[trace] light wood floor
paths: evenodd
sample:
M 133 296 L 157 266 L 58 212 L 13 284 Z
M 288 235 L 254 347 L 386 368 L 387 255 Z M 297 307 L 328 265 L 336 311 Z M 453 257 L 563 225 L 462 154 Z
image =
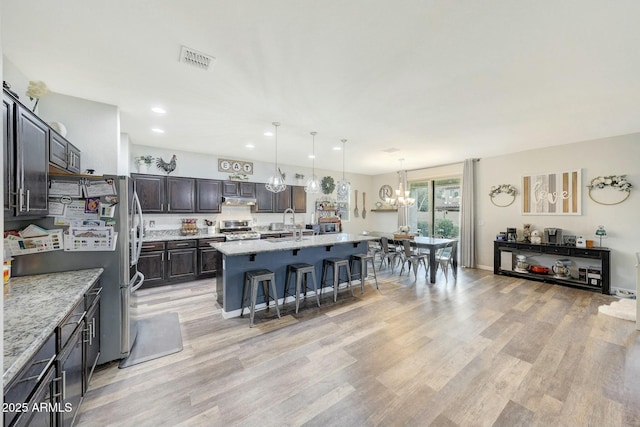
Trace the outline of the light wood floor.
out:
M 215 298 L 213 281 L 203 281 L 143 291 L 143 313 L 178 312 L 181 320 L 184 351 L 122 370 L 109 363 L 96 373 L 79 415 L 77 426 L 368 426 L 640 426 L 640 334 L 634 330 L 634 323 L 598 314 L 598 307 L 614 298 L 576 289 L 499 276 L 480 270 L 461 270 L 456 284 L 450 276 L 448 284 L 439 271 L 437 284 L 427 284 L 419 274 L 418 280 L 380 273 L 380 293 L 367 283 L 363 296 L 357 288 L 355 298 L 343 290 L 336 304 L 325 294 L 320 310 L 309 301 L 297 316 L 289 303 L 280 321 L 272 313 L 258 312 L 254 329 L 249 329 L 247 317 L 223 320 Z

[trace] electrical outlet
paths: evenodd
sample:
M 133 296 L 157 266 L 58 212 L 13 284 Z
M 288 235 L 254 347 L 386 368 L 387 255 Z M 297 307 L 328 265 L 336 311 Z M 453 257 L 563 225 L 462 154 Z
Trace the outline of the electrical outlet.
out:
M 154 228 L 155 226 L 155 220 L 150 220 L 149 223 L 149 228 Z

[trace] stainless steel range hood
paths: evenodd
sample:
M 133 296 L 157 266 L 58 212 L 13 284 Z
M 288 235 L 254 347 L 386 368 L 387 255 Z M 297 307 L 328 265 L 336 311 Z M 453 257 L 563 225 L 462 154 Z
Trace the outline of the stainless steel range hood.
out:
M 257 203 L 255 198 L 240 197 L 223 197 L 221 202 L 225 205 L 232 206 L 253 206 Z

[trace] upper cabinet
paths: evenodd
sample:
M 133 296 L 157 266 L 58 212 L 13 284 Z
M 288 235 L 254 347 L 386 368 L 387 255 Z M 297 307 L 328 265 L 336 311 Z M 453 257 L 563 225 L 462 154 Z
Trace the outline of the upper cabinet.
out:
M 167 213 L 193 213 L 195 210 L 195 178 L 174 177 L 166 176 Z
M 73 173 L 81 173 L 80 158 L 80 150 L 52 129 L 50 132 L 49 145 L 49 163 L 57 167 Z
M 256 205 L 252 207 L 252 211 L 258 213 L 274 213 L 274 193 L 267 190 L 264 184 L 258 183 L 255 185 L 256 195 Z
M 135 190 L 139 199 L 143 213 L 166 213 L 165 202 L 165 177 L 154 175 L 132 174 L 132 179 L 134 180 Z
M 223 188 L 222 195 L 226 197 L 241 197 L 256 198 L 256 184 L 252 182 L 234 181 L 223 181 Z
M 221 195 L 222 181 L 207 179 L 196 179 L 196 212 L 205 213 L 221 213 Z
M 275 201 L 275 207 L 274 212 L 282 213 L 288 208 L 292 208 L 297 213 L 302 213 L 306 212 L 306 193 L 303 186 L 288 186 L 285 190 L 274 195 Z
M 48 151 L 49 127 L 33 113 L 8 94 L 3 93 L 3 148 L 5 172 L 4 200 L 4 207 L 5 217 L 10 219 L 14 217 L 42 217 L 48 215 Z

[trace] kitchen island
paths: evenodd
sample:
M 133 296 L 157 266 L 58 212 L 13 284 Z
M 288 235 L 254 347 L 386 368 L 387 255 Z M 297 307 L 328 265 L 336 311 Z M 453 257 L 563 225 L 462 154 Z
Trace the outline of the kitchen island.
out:
M 242 290 L 244 283 L 244 273 L 249 270 L 260 269 L 269 269 L 275 273 L 276 285 L 279 302 L 282 305 L 287 264 L 296 263 L 308 263 L 315 266 L 317 281 L 320 288 L 323 259 L 332 257 L 347 258 L 352 254 L 367 253 L 369 241 L 377 237 L 339 233 L 314 236 L 304 236 L 302 240 L 296 241 L 292 238 L 252 240 L 245 240 L 210 244 L 221 253 L 222 261 L 222 273 L 217 275 L 217 291 L 218 301 L 223 309 L 223 316 L 228 318 L 239 316 L 241 311 Z M 260 303 L 257 307 L 265 306 Z

